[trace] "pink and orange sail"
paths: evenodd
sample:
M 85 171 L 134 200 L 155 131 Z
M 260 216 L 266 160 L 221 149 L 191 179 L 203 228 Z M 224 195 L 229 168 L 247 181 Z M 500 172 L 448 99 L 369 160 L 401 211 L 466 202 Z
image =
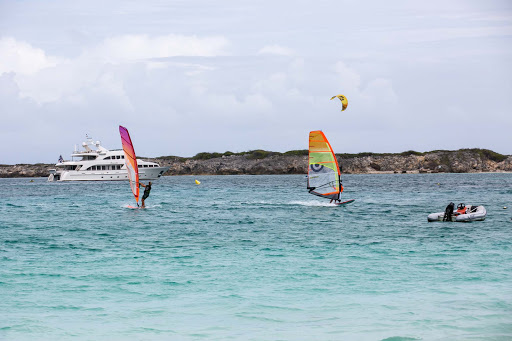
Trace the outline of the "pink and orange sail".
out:
M 128 174 L 131 189 L 138 206 L 139 196 L 139 178 L 138 167 L 137 163 L 136 156 L 130 136 L 128 131 L 124 126 L 119 126 L 119 128 L 122 144 L 123 149 L 125 156 L 125 162 Z

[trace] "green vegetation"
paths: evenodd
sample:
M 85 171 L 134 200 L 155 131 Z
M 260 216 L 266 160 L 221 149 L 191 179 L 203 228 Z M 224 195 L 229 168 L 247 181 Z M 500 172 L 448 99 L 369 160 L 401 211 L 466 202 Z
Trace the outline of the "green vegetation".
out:
M 214 152 L 215 153 L 202 152 L 197 154 L 191 159 L 200 160 L 206 160 L 214 158 L 218 158 L 223 156 L 223 154 Z
M 454 154 L 458 157 L 462 157 L 464 152 L 468 152 L 472 154 L 477 154 L 483 159 L 488 159 L 493 161 L 498 162 L 504 161 L 509 156 L 503 155 L 487 149 L 471 148 L 473 149 L 448 150 L 436 150 L 424 152 L 419 152 L 411 150 L 399 153 L 379 153 L 365 152 L 354 154 L 347 153 L 339 154 L 335 154 L 338 156 L 346 159 L 364 157 L 372 156 L 372 157 L 395 156 L 408 156 L 412 155 L 419 156 L 423 156 L 428 154 L 439 153 L 443 153 L 442 159 L 446 159 L 447 164 L 449 162 L 448 157 Z
M 248 159 L 264 159 L 272 155 L 274 155 L 277 153 L 263 150 L 252 150 L 245 154 Z
M 230 151 L 226 151 L 225 153 L 218 153 L 214 152 L 212 153 L 204 152 L 196 154 L 192 159 L 197 160 L 205 160 L 222 157 L 224 156 L 243 155 L 250 159 L 263 159 L 273 155 L 278 155 L 282 153 L 280 153 L 262 150 L 252 150 L 247 152 L 234 153 Z
M 201 152 L 190 158 L 180 158 L 184 160 L 188 159 L 199 160 L 207 160 L 215 158 L 234 156 L 245 156 L 249 159 L 263 159 L 275 155 L 282 155 L 278 152 L 267 151 L 259 149 L 257 150 L 251 150 L 246 152 L 242 152 L 236 153 L 229 151 L 223 153 L 211 152 Z M 169 157 L 160 157 L 156 159 L 169 159 L 178 158 L 180 157 L 171 156 Z
M 482 159 L 488 159 L 497 162 L 501 162 L 505 160 L 508 156 L 500 154 L 490 150 L 486 149 L 472 148 L 474 149 L 462 149 L 462 151 L 467 151 L 469 152 L 478 154 Z
M 185 162 L 188 158 L 176 156 L 172 156 L 172 155 L 170 156 L 163 156 L 157 157 L 154 159 L 161 160 L 170 160 L 174 161 Z
M 309 154 L 309 150 L 305 149 L 303 150 L 294 150 L 288 151 L 284 153 L 283 154 L 283 155 L 288 156 L 307 156 Z
M 450 165 L 450 159 L 455 157 L 462 158 L 466 152 L 467 153 L 480 156 L 483 159 L 488 159 L 496 162 L 500 162 L 504 160 L 509 156 L 503 155 L 487 149 L 471 148 L 473 149 L 462 149 L 454 151 L 450 150 L 436 150 L 425 152 L 419 152 L 412 150 L 405 151 L 400 153 L 383 153 L 363 152 L 354 154 L 350 153 L 345 153 L 335 154 L 342 159 L 348 159 L 366 157 L 375 157 L 398 156 L 406 157 L 411 155 L 418 156 L 422 156 L 434 153 L 441 153 L 441 164 Z M 223 153 L 211 152 L 201 152 L 192 157 L 164 156 L 158 157 L 155 159 L 166 160 L 174 160 L 183 162 L 190 159 L 197 160 L 207 160 L 215 158 L 234 156 L 244 156 L 248 159 L 264 159 L 273 156 L 308 156 L 308 149 L 298 150 L 293 150 L 282 153 L 258 149 L 238 153 L 227 151 Z
M 399 155 L 404 156 L 411 156 L 409 155 L 421 156 L 426 154 L 425 152 L 421 153 L 423 152 L 418 152 L 411 150 L 407 151 L 406 151 L 399 154 Z

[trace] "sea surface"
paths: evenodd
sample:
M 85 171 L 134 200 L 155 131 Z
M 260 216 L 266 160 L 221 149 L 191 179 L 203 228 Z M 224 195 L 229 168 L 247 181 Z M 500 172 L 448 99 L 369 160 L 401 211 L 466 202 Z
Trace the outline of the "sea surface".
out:
M 343 175 L 344 198 L 357 200 L 346 207 L 336 207 L 306 192 L 305 175 L 263 176 L 187 176 L 165 177 L 155 182 L 145 210 L 128 209 L 135 203 L 127 182 L 48 183 L 45 179 L 0 179 L 0 340 L 441 340 L 512 340 L 512 174 L 390 174 L 386 175 Z M 488 213 L 486 221 L 467 223 L 427 223 L 427 214 L 442 211 L 450 201 L 485 205 Z

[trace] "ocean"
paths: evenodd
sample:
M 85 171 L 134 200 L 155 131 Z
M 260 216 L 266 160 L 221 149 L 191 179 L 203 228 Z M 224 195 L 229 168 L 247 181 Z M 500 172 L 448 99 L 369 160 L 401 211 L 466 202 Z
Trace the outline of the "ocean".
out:
M 7 340 L 447 340 L 512 340 L 512 174 L 492 174 L 413 174 L 343 175 L 344 198 L 357 200 L 345 207 L 335 207 L 326 200 L 307 194 L 305 175 L 253 176 L 186 176 L 164 177 L 154 182 L 146 210 L 127 209 L 135 203 L 127 182 L 50 183 L 43 179 L 0 179 L 0 340 Z M 484 205 L 488 213 L 486 221 L 467 223 L 427 223 L 427 214 L 443 211 L 450 201 Z

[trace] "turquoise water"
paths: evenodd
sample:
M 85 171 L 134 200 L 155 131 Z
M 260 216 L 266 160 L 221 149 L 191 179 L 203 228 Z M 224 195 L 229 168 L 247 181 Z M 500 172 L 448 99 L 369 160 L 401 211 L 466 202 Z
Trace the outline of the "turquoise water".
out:
M 334 207 L 305 191 L 305 177 L 301 175 L 277 176 L 229 176 L 165 177 L 154 183 L 146 211 L 125 208 L 134 202 L 127 182 L 48 183 L 43 179 L 0 179 L 0 339 L 15 340 L 342 340 L 512 340 L 512 174 L 391 174 L 387 175 L 344 175 L 345 198 L 357 201 L 344 207 Z M 489 216 L 484 222 L 462 223 L 427 223 L 427 214 L 442 211 L 450 201 L 485 205 Z M 203 183 L 195 186 L 195 178 Z

